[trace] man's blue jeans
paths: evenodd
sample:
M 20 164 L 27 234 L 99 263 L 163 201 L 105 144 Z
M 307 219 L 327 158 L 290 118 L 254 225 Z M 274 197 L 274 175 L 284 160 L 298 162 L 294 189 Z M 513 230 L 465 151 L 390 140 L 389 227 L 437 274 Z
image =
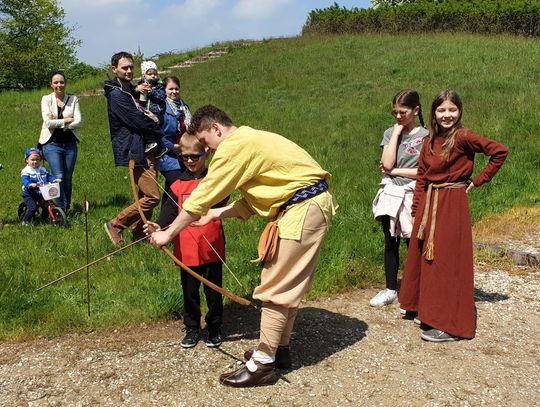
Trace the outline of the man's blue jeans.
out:
M 61 194 L 56 203 L 61 208 L 67 213 L 70 207 L 72 191 L 72 179 L 78 151 L 76 142 L 68 143 L 61 143 L 49 142 L 43 146 L 43 152 L 51 170 L 52 175 L 63 180 L 60 186 Z

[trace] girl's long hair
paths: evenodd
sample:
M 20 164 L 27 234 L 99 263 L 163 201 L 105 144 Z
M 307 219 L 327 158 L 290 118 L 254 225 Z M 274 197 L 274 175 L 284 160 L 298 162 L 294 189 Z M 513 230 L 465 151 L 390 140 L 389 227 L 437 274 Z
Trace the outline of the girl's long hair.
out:
M 436 137 L 443 137 L 444 139 L 441 151 L 441 156 L 447 161 L 455 143 L 455 136 L 458 129 L 462 127 L 461 119 L 462 117 L 462 103 L 458 94 L 452 90 L 444 90 L 437 95 L 433 101 L 431 107 L 429 119 L 429 149 L 432 154 L 433 150 L 434 141 Z M 444 101 L 449 101 L 454 104 L 455 104 L 459 111 L 458 119 L 452 128 L 448 130 L 443 129 L 436 121 L 435 111 Z
M 393 106 L 398 105 L 398 104 L 406 107 L 412 109 L 419 107 L 418 116 L 421 126 L 425 128 L 425 125 L 422 112 L 422 108 L 420 102 L 420 98 L 418 92 L 414 90 L 405 89 L 398 92 L 394 97 L 392 102 Z

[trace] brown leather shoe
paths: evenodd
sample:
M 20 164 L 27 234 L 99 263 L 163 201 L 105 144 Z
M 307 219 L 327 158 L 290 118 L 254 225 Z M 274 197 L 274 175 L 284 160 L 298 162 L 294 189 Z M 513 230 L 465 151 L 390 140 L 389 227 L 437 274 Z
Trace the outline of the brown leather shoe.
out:
M 250 372 L 246 366 L 243 367 L 233 372 L 228 372 L 220 375 L 219 380 L 220 384 L 232 387 L 254 387 L 272 385 L 276 383 L 279 377 L 275 369 L 275 363 L 267 364 L 262 364 L 256 361 L 257 369 L 255 372 Z
M 104 226 L 105 230 L 112 243 L 116 245 L 121 246 L 124 244 L 124 238 L 123 240 L 122 230 L 117 228 L 110 223 L 112 222 L 108 222 L 104 224 Z
M 282 370 L 289 369 L 291 366 L 290 346 L 285 346 L 279 345 L 276 351 L 275 360 L 275 364 L 277 368 Z M 244 358 L 246 361 L 250 360 L 253 354 L 254 350 L 250 349 L 244 353 Z

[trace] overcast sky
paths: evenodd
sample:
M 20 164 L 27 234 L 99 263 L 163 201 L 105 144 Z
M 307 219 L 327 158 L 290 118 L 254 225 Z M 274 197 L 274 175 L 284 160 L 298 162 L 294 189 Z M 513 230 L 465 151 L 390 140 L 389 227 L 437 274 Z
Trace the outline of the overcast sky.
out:
M 221 41 L 243 39 L 259 39 L 275 37 L 286 37 L 298 35 L 310 11 L 317 8 L 325 8 L 332 5 L 335 1 L 313 0 L 59 0 L 59 4 L 65 9 L 67 25 L 75 27 L 73 36 L 83 41 L 77 52 L 79 60 L 95 66 L 109 63 L 112 54 L 118 51 L 136 52 L 139 47 L 146 57 L 160 52 L 189 50 Z M 370 0 L 336 0 L 340 6 L 365 8 L 370 6 Z

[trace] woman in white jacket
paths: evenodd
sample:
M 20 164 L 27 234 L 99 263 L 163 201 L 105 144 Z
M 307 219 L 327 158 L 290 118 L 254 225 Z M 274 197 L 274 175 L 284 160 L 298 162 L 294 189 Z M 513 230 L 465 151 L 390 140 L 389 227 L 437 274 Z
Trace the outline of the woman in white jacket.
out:
M 77 129 L 81 126 L 81 116 L 78 97 L 65 94 L 66 79 L 62 70 L 51 73 L 50 82 L 53 93 L 43 96 L 41 103 L 43 122 L 39 143 L 42 147 L 45 158 L 48 162 L 51 170 L 55 177 L 62 179 L 61 194 L 56 203 L 67 213 L 70 207 L 72 188 L 72 177 L 77 157 L 77 144 L 80 140 Z

